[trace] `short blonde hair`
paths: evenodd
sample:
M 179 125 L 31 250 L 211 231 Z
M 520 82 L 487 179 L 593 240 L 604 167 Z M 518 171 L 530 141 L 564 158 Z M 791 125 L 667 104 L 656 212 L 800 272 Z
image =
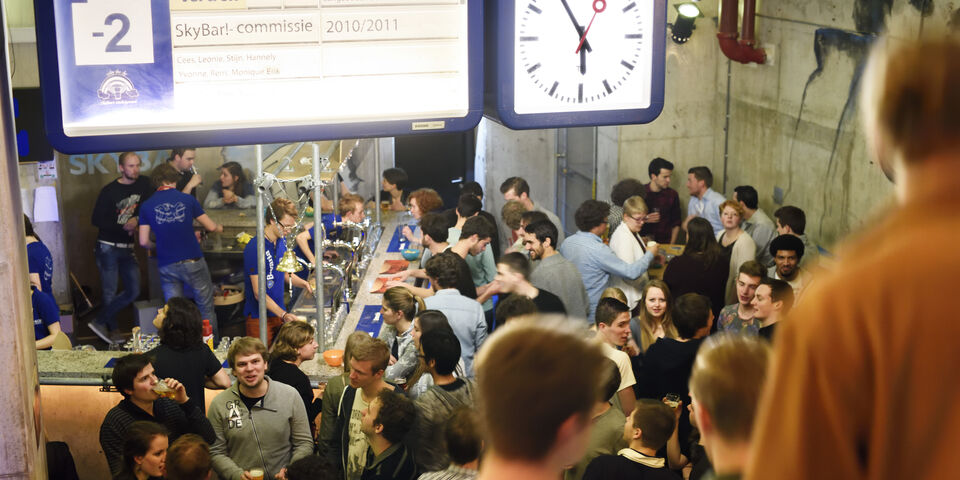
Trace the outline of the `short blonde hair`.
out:
M 390 358 L 390 350 L 386 343 L 382 340 L 377 338 L 371 338 L 371 340 L 362 342 L 355 346 L 351 353 L 353 359 L 360 361 L 371 361 L 372 373 L 376 373 L 382 370 L 385 370 L 388 365 Z
M 372 340 L 372 337 L 366 331 L 355 331 L 348 336 L 344 349 L 343 358 L 343 368 L 345 373 L 350 371 L 349 361 L 352 356 L 352 352 L 362 343 L 367 342 Z
M 633 196 L 624 201 L 623 209 L 624 215 L 635 215 L 640 214 L 645 215 L 648 211 L 648 207 L 642 196 Z
M 743 206 L 738 202 L 731 200 L 727 200 L 720 204 L 718 208 L 721 216 L 725 208 L 729 207 L 735 210 L 740 218 L 742 219 L 745 213 Z
M 690 391 L 698 403 L 711 417 L 719 435 L 726 440 L 746 440 L 750 438 L 770 358 L 770 348 L 766 342 L 754 337 L 723 332 L 707 338 L 699 350 L 692 368 L 689 383 Z
M 478 391 L 477 401 L 487 439 L 498 454 L 509 459 L 535 461 L 543 459 L 554 445 L 554 440 L 561 424 L 573 416 L 580 416 L 584 423 L 589 422 L 590 413 L 602 395 L 601 391 L 609 373 L 607 360 L 598 343 L 586 340 L 583 324 L 561 316 L 536 315 L 512 320 L 494 332 L 479 352 L 476 367 Z M 517 408 L 521 405 L 529 405 L 537 408 Z
M 246 336 L 235 341 L 229 348 L 227 357 L 228 363 L 231 369 L 235 368 L 235 361 L 238 356 L 248 355 L 258 353 L 260 354 L 264 361 L 266 361 L 267 348 L 259 338 Z
M 295 220 L 298 216 L 297 206 L 290 200 L 286 198 L 277 198 L 269 205 L 274 215 L 267 215 L 268 222 L 274 220 L 278 222 L 286 215 L 292 216 Z
M 613 298 L 620 301 L 625 304 L 629 304 L 626 296 L 622 289 L 615 287 L 607 287 L 602 293 L 600 299 L 607 298 Z
M 350 193 L 345 193 L 341 195 L 338 204 L 338 211 L 340 215 L 344 215 L 352 213 L 356 209 L 357 205 L 362 205 L 364 201 L 362 197 L 358 195 Z

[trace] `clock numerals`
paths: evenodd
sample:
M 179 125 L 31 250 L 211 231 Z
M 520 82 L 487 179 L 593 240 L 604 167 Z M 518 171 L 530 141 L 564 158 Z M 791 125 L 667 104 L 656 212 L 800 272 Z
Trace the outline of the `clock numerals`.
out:
M 516 23 L 514 41 L 515 100 L 518 113 L 554 107 L 559 111 L 583 111 L 610 108 L 625 108 L 637 102 L 636 98 L 643 97 L 644 79 L 653 10 L 653 3 L 634 0 L 580 0 L 523 0 L 514 4 Z

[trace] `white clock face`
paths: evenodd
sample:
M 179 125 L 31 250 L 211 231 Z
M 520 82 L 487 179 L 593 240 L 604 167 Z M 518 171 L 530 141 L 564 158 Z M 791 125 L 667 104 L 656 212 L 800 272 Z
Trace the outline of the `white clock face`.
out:
M 515 39 L 514 82 L 515 110 L 518 114 L 636 109 L 648 108 L 651 103 L 652 55 L 652 23 L 654 19 L 654 0 L 515 0 Z

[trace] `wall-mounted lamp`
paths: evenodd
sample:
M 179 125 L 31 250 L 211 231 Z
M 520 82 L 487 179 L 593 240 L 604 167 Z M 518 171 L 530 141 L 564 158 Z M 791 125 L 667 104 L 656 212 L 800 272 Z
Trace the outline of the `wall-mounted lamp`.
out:
M 695 19 L 703 16 L 701 11 L 697 5 L 688 2 L 674 5 L 677 10 L 677 15 L 675 21 L 671 27 L 671 39 L 678 44 L 683 44 L 689 39 L 695 26 Z

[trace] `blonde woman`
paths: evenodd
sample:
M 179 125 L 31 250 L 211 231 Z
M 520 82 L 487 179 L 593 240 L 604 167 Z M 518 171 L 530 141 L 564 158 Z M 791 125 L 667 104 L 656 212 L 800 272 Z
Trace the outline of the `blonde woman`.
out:
M 638 196 L 632 196 L 623 202 L 623 220 L 617 227 L 610 238 L 609 246 L 616 256 L 625 262 L 631 264 L 641 259 L 646 252 L 645 243 L 639 233 L 644 224 L 644 219 L 647 214 L 648 208 L 642 197 Z M 649 276 L 645 273 L 636 279 L 627 279 L 620 277 L 613 277 L 611 284 L 621 289 L 627 297 L 626 303 L 631 310 L 635 308 L 640 300 L 642 287 L 647 281 Z
M 723 250 L 729 257 L 729 270 L 726 283 L 725 294 L 725 305 L 737 303 L 736 279 L 741 265 L 748 261 L 756 259 L 756 244 L 750 235 L 740 227 L 744 213 L 744 209 L 738 202 L 727 200 L 719 206 L 721 222 L 724 228 L 717 236 L 717 240 Z
M 666 283 L 659 279 L 651 279 L 642 290 L 640 314 L 631 320 L 630 327 L 633 339 L 637 341 L 641 353 L 645 353 L 649 347 L 659 338 L 678 338 L 678 334 L 672 320 L 671 313 L 673 301 L 669 288 Z
M 315 419 L 322 409 L 322 399 L 315 396 L 308 377 L 299 367 L 305 361 L 312 360 L 315 356 L 318 346 L 315 336 L 315 329 L 308 323 L 298 320 L 294 320 L 283 324 L 278 332 L 270 349 L 269 366 L 267 373 L 271 380 L 277 381 L 294 387 L 300 395 L 304 403 L 311 428 L 311 433 L 315 433 Z
M 384 323 L 393 329 L 388 329 L 384 339 L 391 348 L 391 356 L 390 365 L 385 369 L 384 378 L 389 382 L 402 385 L 414 371 L 418 364 L 417 348 L 413 341 L 413 320 L 417 314 L 425 309 L 423 300 L 408 289 L 403 287 L 391 287 L 384 293 L 381 314 Z

